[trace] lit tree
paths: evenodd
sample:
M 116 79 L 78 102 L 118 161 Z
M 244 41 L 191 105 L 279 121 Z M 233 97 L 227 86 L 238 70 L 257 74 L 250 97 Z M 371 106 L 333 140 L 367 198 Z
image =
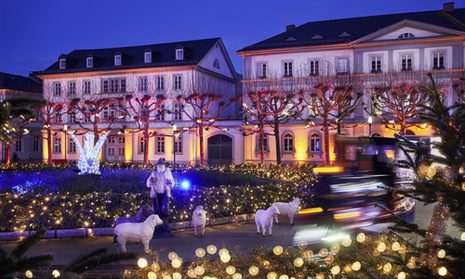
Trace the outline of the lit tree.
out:
M 85 132 L 90 132 L 94 133 L 95 144 L 98 141 L 100 134 L 109 130 L 110 130 L 115 121 L 125 117 L 124 113 L 123 100 L 122 98 L 100 97 L 102 98 L 94 97 L 96 98 L 82 100 L 78 98 L 73 99 L 70 104 L 68 113 L 76 113 L 76 116 L 80 114 L 81 118 L 76 117 L 75 123 Z
M 417 120 L 420 112 L 424 110 L 419 105 L 429 103 L 429 95 L 425 91 L 421 89 L 424 84 L 424 73 L 406 74 L 408 73 L 392 73 L 390 74 L 385 74 L 374 84 L 371 99 L 375 114 L 381 118 L 386 124 L 394 122 L 393 129 L 396 130 L 396 124 L 400 125 L 399 134 L 405 135 L 409 127 L 418 125 Z
M 148 149 L 149 141 L 150 137 L 156 136 L 158 134 L 155 132 L 150 132 L 149 126 L 151 121 L 152 123 L 154 119 L 157 119 L 158 114 L 164 113 L 164 109 L 163 104 L 165 101 L 165 96 L 160 94 L 153 98 L 149 95 L 145 95 L 141 97 L 135 97 L 131 95 L 127 95 L 126 98 L 127 105 L 126 107 L 127 113 L 136 123 L 138 127 L 138 132 L 142 130 L 144 142 L 144 163 L 148 163 Z
M 341 134 L 341 131 L 344 126 L 344 120 L 350 116 L 358 106 L 361 94 L 356 92 L 358 84 L 356 79 L 351 75 L 331 76 L 326 76 L 312 77 L 303 79 L 303 83 L 305 90 L 300 91 L 308 108 L 310 117 L 320 119 L 322 123 L 324 142 L 325 163 L 330 164 L 329 139 L 329 133 L 330 129 L 336 129 L 338 134 Z
M 42 128 L 46 130 L 46 136 L 43 138 L 47 141 L 48 155 L 48 162 L 50 165 L 53 161 L 53 152 L 51 152 L 52 148 L 52 135 L 54 130 L 53 126 L 61 124 L 62 115 L 66 114 L 66 111 L 61 103 L 48 102 L 45 105 L 37 107 L 36 121 L 42 125 Z
M 225 92 L 225 84 L 219 81 L 204 76 L 191 80 L 191 86 L 188 90 L 187 96 L 181 94 L 176 97 L 177 102 L 179 103 L 181 112 L 186 116 L 188 120 L 192 122 L 192 127 L 197 129 L 199 139 L 200 161 L 201 166 L 205 164 L 204 137 L 204 132 L 211 127 L 214 127 L 215 122 L 226 115 L 225 109 L 234 102 L 234 98 L 231 98 L 227 103 L 221 92 Z
M 280 126 L 292 120 L 299 118 L 303 109 L 303 98 L 297 95 L 295 82 L 277 78 L 266 80 L 258 80 L 252 81 L 247 84 L 247 91 L 243 106 L 245 115 L 253 119 L 250 119 L 257 124 L 257 128 L 251 132 L 259 134 L 260 159 L 263 163 L 264 143 L 264 139 L 266 135 L 264 131 L 265 124 L 270 126 L 274 132 L 272 134 L 275 138 L 275 148 L 277 164 L 281 164 Z

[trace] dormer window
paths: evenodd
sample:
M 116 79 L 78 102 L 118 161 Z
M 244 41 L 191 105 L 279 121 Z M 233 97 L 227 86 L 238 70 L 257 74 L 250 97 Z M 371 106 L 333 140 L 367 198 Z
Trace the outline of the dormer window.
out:
M 183 60 L 184 58 L 184 49 L 182 48 L 177 48 L 175 54 L 176 60 Z
M 86 60 L 86 67 L 89 68 L 93 68 L 93 57 L 87 57 Z
M 115 54 L 114 59 L 114 65 L 116 66 L 120 66 L 122 63 L 122 59 L 121 54 Z
M 144 54 L 144 63 L 151 63 L 152 61 L 152 52 L 148 51 L 147 50 Z
M 414 38 L 415 36 L 411 33 L 403 33 L 399 35 L 398 38 L 401 39 L 410 38 Z
M 213 63 L 213 67 L 219 69 L 220 69 L 220 63 L 218 59 L 215 59 Z
M 66 69 L 66 58 L 60 58 L 59 61 L 59 69 Z

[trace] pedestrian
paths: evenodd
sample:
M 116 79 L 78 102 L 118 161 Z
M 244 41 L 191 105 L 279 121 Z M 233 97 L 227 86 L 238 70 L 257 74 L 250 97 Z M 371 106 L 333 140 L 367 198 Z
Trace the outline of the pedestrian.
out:
M 166 236 L 172 236 L 168 225 L 169 223 L 169 206 L 171 195 L 171 190 L 174 185 L 174 179 L 172 175 L 171 170 L 165 166 L 165 160 L 161 157 L 156 164 L 156 168 L 152 172 L 146 183 L 147 187 L 150 188 L 150 197 L 152 201 L 153 210 L 154 214 L 157 214 L 163 221 L 163 226 L 160 226 L 160 229 L 154 232 L 159 233 Z

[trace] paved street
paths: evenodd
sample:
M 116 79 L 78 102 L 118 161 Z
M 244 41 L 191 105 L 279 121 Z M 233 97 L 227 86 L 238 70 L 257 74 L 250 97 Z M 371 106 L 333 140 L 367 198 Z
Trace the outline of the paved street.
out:
M 238 245 L 243 253 L 251 247 L 257 247 L 262 246 L 271 248 L 277 245 L 287 246 L 292 245 L 292 239 L 295 231 L 293 226 L 289 225 L 287 218 L 282 217 L 279 224 L 275 224 L 272 237 L 264 237 L 256 234 L 256 228 L 254 223 L 241 223 L 215 226 L 207 228 L 206 237 L 194 237 L 192 229 L 178 231 L 174 232 L 174 237 L 168 238 L 160 238 L 152 240 L 150 246 L 153 249 L 161 250 L 162 259 L 167 259 L 167 254 L 172 251 L 176 252 L 186 261 L 192 260 L 194 256 L 194 250 L 199 247 L 205 247 L 210 244 L 214 244 L 219 247 L 226 247 L 233 250 Z M 113 239 L 111 236 L 85 239 L 43 240 L 31 250 L 31 254 L 39 254 L 48 253 L 54 256 L 54 265 L 65 265 L 74 259 L 79 255 L 87 253 L 99 248 L 106 248 L 111 252 L 115 252 L 119 251 L 119 245 L 112 243 Z M 415 217 L 416 221 L 421 227 L 426 228 L 434 206 L 432 205 L 426 207 L 418 204 Z M 140 253 L 143 253 L 142 245 L 134 244 L 128 244 L 128 251 Z M 458 236 L 459 232 L 458 229 L 448 224 L 448 233 Z M 15 244 L 14 242 L 0 243 L 1 247 L 10 250 Z

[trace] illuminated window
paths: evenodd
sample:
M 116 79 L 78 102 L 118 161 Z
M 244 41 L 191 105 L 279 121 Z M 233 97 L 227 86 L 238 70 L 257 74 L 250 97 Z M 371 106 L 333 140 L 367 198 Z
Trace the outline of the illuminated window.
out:
M 59 82 L 54 82 L 53 85 L 53 92 L 54 96 L 61 96 L 61 83 Z
M 268 136 L 266 135 L 264 135 L 263 140 L 263 148 L 264 152 L 268 152 L 270 151 L 269 146 Z M 260 136 L 258 134 L 256 137 L 256 149 L 255 147 L 256 152 L 261 152 Z
M 54 138 L 53 151 L 55 153 L 61 153 L 61 139 L 60 137 L 56 137 Z
M 437 52 L 433 52 L 432 63 L 432 67 L 435 71 L 436 70 L 444 69 L 445 67 L 444 59 L 445 55 L 445 51 L 435 51 Z
M 145 151 L 145 141 L 143 136 L 141 136 L 139 137 L 138 152 L 140 153 L 144 153 Z
M 152 61 L 152 52 L 150 52 L 148 51 L 144 53 L 144 63 L 151 63 Z
M 61 58 L 60 60 L 59 58 L 59 69 L 66 69 L 66 60 L 65 58 Z
M 291 134 L 288 133 L 283 136 L 283 149 L 282 147 L 283 152 L 293 152 L 294 150 L 294 139 L 292 134 Z
M 266 79 L 267 77 L 267 64 L 263 62 L 259 62 L 261 63 L 257 63 L 256 69 L 257 73 L 256 72 L 257 78 L 262 79 Z
M 413 56 L 411 53 L 407 53 L 405 54 L 401 54 L 401 71 L 412 71 L 412 66 Z
M 76 153 L 76 145 L 74 141 L 69 137 L 68 138 L 68 153 L 72 153 L 72 154 Z
M 381 55 L 377 55 L 375 56 L 371 56 L 371 72 L 374 73 L 378 73 L 382 72 L 382 57 Z
M 156 137 L 156 145 L 155 152 L 158 153 L 164 153 L 165 151 L 165 138 L 161 136 L 160 137 Z
M 309 152 L 320 152 L 321 150 L 321 142 L 320 135 L 316 133 L 315 133 L 310 136 Z
M 86 60 L 86 67 L 89 68 L 93 68 L 93 57 L 87 57 Z
M 183 139 L 182 135 L 177 135 L 179 136 L 175 137 L 175 142 L 174 149 L 176 154 L 181 154 L 183 151 Z
M 178 48 L 177 50 L 176 48 L 175 57 L 176 55 L 176 60 L 183 60 L 184 58 L 184 49 L 180 48 Z
M 336 59 L 336 73 L 341 74 L 349 73 L 349 58 L 347 57 L 340 57 Z
M 116 66 L 120 66 L 122 63 L 122 58 L 120 54 L 116 54 L 114 57 L 114 65 Z

